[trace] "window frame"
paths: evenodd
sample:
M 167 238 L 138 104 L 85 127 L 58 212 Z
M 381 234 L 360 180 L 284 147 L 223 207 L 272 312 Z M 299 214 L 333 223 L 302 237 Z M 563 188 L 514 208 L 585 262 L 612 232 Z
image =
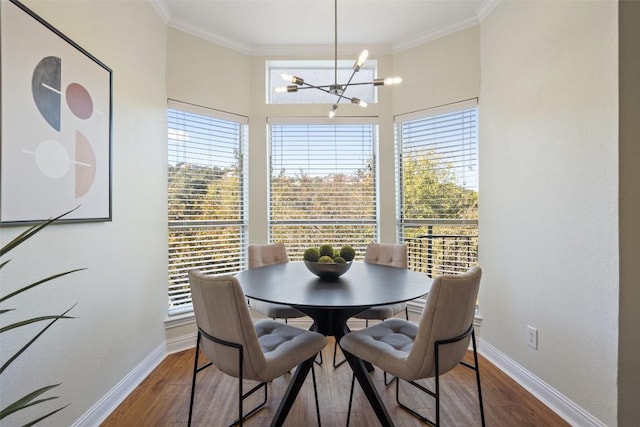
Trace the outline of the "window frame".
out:
M 445 259 L 445 247 L 449 250 L 451 243 L 444 244 L 447 237 L 461 238 L 463 240 L 469 240 L 469 248 L 466 253 L 468 261 L 465 268 L 476 263 L 478 250 L 477 239 L 478 222 L 477 213 L 477 199 L 479 195 L 478 181 L 479 177 L 478 168 L 478 99 L 472 99 L 397 116 L 394 119 L 395 140 L 396 214 L 397 241 L 407 243 L 409 247 L 409 268 L 427 273 L 431 277 L 446 273 L 457 273 L 462 272 L 463 267 L 453 266 L 437 268 L 433 266 L 433 243 L 436 238 L 442 239 L 442 259 Z M 470 138 L 475 144 L 475 176 L 476 218 L 449 218 L 444 216 L 427 218 L 408 218 L 404 215 L 405 207 L 405 192 L 403 176 L 404 141 L 402 128 L 404 124 L 441 117 L 454 113 L 469 111 L 473 109 L 473 134 Z M 411 247 L 406 231 L 410 227 L 427 227 L 428 231 L 426 236 L 420 237 L 427 237 L 427 263 L 422 262 L 424 249 L 416 249 Z M 432 234 L 431 230 L 438 227 L 460 227 L 461 235 Z M 465 247 L 463 243 L 458 246 L 464 253 Z M 454 248 L 450 251 L 458 257 L 454 244 Z
M 379 213 L 380 206 L 379 199 L 379 176 L 377 160 L 379 143 L 379 127 L 377 118 L 369 117 L 343 117 L 330 119 L 324 118 L 278 117 L 268 117 L 267 122 L 268 154 L 268 180 L 267 211 L 268 238 L 269 242 L 275 242 L 274 237 L 273 226 L 284 224 L 281 220 L 273 219 L 272 194 L 272 181 L 274 176 L 273 147 L 273 126 L 285 126 L 289 125 L 298 126 L 321 126 L 325 125 L 332 126 L 366 126 L 370 127 L 371 136 L 370 157 L 367 162 L 372 170 L 372 199 L 374 204 L 372 218 L 333 219 L 329 218 L 319 219 L 303 219 L 287 223 L 297 225 L 311 225 L 331 227 L 349 226 L 372 226 L 373 230 L 370 236 L 370 241 L 378 241 L 380 232 Z M 302 253 L 305 248 L 312 246 L 318 242 L 306 243 L 288 244 L 290 258 L 296 260 L 302 260 Z M 325 239 L 319 239 L 324 243 L 334 244 L 334 250 L 345 244 L 353 245 L 352 241 L 346 238 L 329 237 Z M 357 259 L 364 256 L 364 244 L 357 248 Z
M 167 195 L 168 259 L 168 316 L 176 316 L 193 310 L 190 293 L 188 286 L 187 271 L 191 268 L 199 268 L 210 274 L 233 274 L 245 268 L 248 243 L 248 152 L 248 117 L 169 99 L 167 109 L 167 168 Z M 204 137 L 210 134 L 208 140 L 200 139 L 200 143 L 205 145 L 209 158 L 215 158 L 216 166 L 211 163 L 203 165 L 211 172 L 218 167 L 229 168 L 228 164 L 217 165 L 218 161 L 223 155 L 211 149 L 217 147 L 225 153 L 228 159 L 233 158 L 237 175 L 238 185 L 233 187 L 220 186 L 219 191 L 227 191 L 230 187 L 233 199 L 237 197 L 237 204 L 230 205 L 228 214 L 237 219 L 193 218 L 171 218 L 170 211 L 172 206 L 170 172 L 173 146 L 185 145 L 171 135 L 178 134 L 171 117 L 172 110 L 187 117 L 198 117 L 204 121 L 197 124 L 207 123 L 212 126 L 206 130 L 194 128 L 194 137 Z M 187 237 L 190 233 L 192 238 L 203 238 L 204 233 L 210 233 L 204 240 L 207 245 L 197 244 L 198 255 L 192 259 L 187 256 L 183 267 L 174 269 L 172 265 L 172 248 L 190 250 L 189 241 L 172 245 L 172 237 L 179 240 L 180 230 L 184 230 Z M 238 245 L 233 251 L 233 256 L 224 253 L 222 262 L 216 257 L 216 262 L 211 262 L 214 252 L 213 247 L 218 243 L 225 245 L 232 243 Z M 220 230 L 237 228 L 237 233 L 221 240 L 213 240 L 219 237 Z M 205 198 L 211 193 L 208 186 L 205 193 L 198 193 L 184 205 L 192 203 L 204 194 Z M 183 156 L 193 156 L 196 151 L 195 144 L 190 151 L 184 151 Z M 212 198 L 204 204 L 209 207 L 218 206 Z M 215 184 L 214 179 L 207 181 L 207 185 Z M 204 166 L 194 162 L 196 169 Z M 219 138 L 217 146 L 215 137 Z M 188 169 L 190 163 L 185 162 Z M 229 133 L 229 129 L 236 131 Z

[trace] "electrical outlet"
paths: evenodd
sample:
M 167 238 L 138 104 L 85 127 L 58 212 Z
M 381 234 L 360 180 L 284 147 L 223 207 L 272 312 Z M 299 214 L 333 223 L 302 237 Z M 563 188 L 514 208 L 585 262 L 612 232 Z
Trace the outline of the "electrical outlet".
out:
M 528 340 L 528 346 L 532 348 L 537 350 L 538 344 L 538 331 L 535 327 L 528 325 L 527 324 Z

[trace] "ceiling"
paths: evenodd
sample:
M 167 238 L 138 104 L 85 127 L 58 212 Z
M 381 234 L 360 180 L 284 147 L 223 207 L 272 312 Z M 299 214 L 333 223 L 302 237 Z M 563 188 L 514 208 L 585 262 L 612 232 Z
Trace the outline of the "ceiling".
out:
M 335 36 L 334 31 L 334 0 L 150 0 L 156 10 L 169 26 L 195 35 L 249 55 L 320 53 L 333 52 Z M 382 54 L 396 53 L 479 23 L 498 0 L 337 0 L 337 39 L 340 52 L 350 54 L 365 46 L 373 53 Z

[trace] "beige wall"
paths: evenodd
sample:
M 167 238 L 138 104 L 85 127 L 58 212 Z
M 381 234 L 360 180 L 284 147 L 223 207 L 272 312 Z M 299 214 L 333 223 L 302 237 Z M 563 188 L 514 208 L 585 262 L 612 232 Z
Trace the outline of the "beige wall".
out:
M 480 90 L 480 26 L 478 25 L 395 55 L 393 59 L 393 73 L 402 76 L 403 84 L 393 89 L 393 113 L 397 115 L 478 97 Z
M 167 44 L 167 97 L 176 100 L 236 114 L 248 116 L 250 111 L 250 97 L 252 86 L 249 75 L 250 65 L 250 60 L 247 56 L 206 41 L 198 37 L 173 29 L 169 29 Z
M 640 396 L 640 334 L 637 329 L 640 324 L 640 310 L 638 306 L 640 299 L 640 288 L 636 269 L 640 260 L 638 246 L 640 239 L 640 147 L 637 140 L 640 133 L 640 71 L 640 50 L 637 45 L 640 38 L 640 2 L 622 1 L 619 6 L 620 44 L 620 144 L 619 152 L 620 170 L 620 295 L 618 377 L 618 426 L 623 427 L 632 427 L 638 424 L 637 406 Z
M 405 78 L 402 86 L 381 89 L 380 103 L 363 111 L 351 105 L 340 106 L 343 115 L 372 115 L 380 118 L 381 224 L 381 241 L 395 240 L 392 116 L 480 96 L 480 256 L 485 272 L 481 294 L 482 338 L 608 425 L 616 425 L 618 286 L 618 260 L 622 270 L 621 299 L 638 295 L 632 273 L 634 241 L 620 240 L 623 257 L 618 257 L 617 45 L 616 2 L 504 2 L 478 27 L 474 27 L 396 55 L 378 58 L 382 75 L 397 74 Z M 251 58 L 166 27 L 147 2 L 73 1 L 27 1 L 27 5 L 114 69 L 113 222 L 56 226 L 40 235 L 34 244 L 15 253 L 13 265 L 30 256 L 28 272 L 3 270 L 2 287 L 75 267 L 89 267 L 86 271 L 25 296 L 19 303 L 33 315 L 63 310 L 77 301 L 77 319 L 58 324 L 2 378 L 2 404 L 19 394 L 44 383 L 63 382 L 59 395 L 72 405 L 56 416 L 49 425 L 71 425 L 165 341 L 163 322 L 166 316 L 166 192 L 166 98 L 171 98 L 250 117 L 250 144 L 251 242 L 266 242 L 266 117 L 327 115 L 325 106 L 267 106 L 264 101 L 264 58 Z M 624 415 L 630 421 L 637 373 L 632 363 L 639 350 L 636 339 L 637 311 L 630 299 L 621 302 L 620 375 L 628 375 L 620 384 L 620 426 Z M 621 165 L 621 225 L 630 228 L 637 208 L 637 169 L 631 160 Z M 541 332 L 538 352 L 526 347 L 525 325 L 534 324 Z M 621 154 L 634 148 L 627 135 L 638 135 L 630 125 L 620 139 Z M 4 360 L 10 346 L 22 341 L 3 333 L 0 349 Z M 0 238 L 5 243 L 22 229 L 3 228 Z M 182 325 L 179 335 L 193 329 Z
M 77 302 L 71 313 L 78 319 L 60 321 L 50 329 L 2 375 L 0 396 L 2 408 L 9 402 L 44 385 L 62 382 L 62 386 L 47 395 L 61 398 L 12 418 L 8 425 L 23 425 L 17 422 L 69 403 L 68 407 L 42 424 L 49 426 L 69 426 L 81 417 L 150 354 L 164 352 L 164 320 L 167 308 L 166 285 L 167 236 L 166 229 L 166 91 L 165 87 L 166 27 L 148 2 L 76 1 L 26 1 L 25 4 L 113 70 L 113 139 L 112 148 L 113 192 L 113 222 L 55 225 L 41 232 L 31 241 L 11 254 L 12 262 L 2 270 L 2 293 L 52 274 L 80 267 L 88 269 L 19 295 L 4 307 L 17 307 L 16 313 L 3 314 L 3 325 L 10 320 L 62 312 Z M 41 328 L 43 324 L 14 333 L 2 334 L 0 348 L 2 361 Z M 3 227 L 0 236 L 3 244 L 22 231 L 23 227 Z M 63 212 L 50 212 L 52 216 Z
M 484 271 L 480 300 L 483 317 L 482 336 L 489 343 L 607 425 L 616 425 L 618 288 L 618 191 L 617 2 L 503 2 L 482 22 L 481 37 L 480 155 L 480 261 Z M 537 351 L 527 347 L 527 324 L 539 330 L 539 346 Z

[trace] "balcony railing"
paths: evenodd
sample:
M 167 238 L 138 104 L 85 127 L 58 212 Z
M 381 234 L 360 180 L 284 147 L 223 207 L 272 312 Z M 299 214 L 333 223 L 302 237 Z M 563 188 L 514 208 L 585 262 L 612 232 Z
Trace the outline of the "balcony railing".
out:
M 448 220 L 429 223 L 421 222 L 404 223 L 401 230 L 408 248 L 408 260 L 409 268 L 415 271 L 424 272 L 431 278 L 441 274 L 451 274 L 462 273 L 478 262 L 478 237 L 476 220 Z

